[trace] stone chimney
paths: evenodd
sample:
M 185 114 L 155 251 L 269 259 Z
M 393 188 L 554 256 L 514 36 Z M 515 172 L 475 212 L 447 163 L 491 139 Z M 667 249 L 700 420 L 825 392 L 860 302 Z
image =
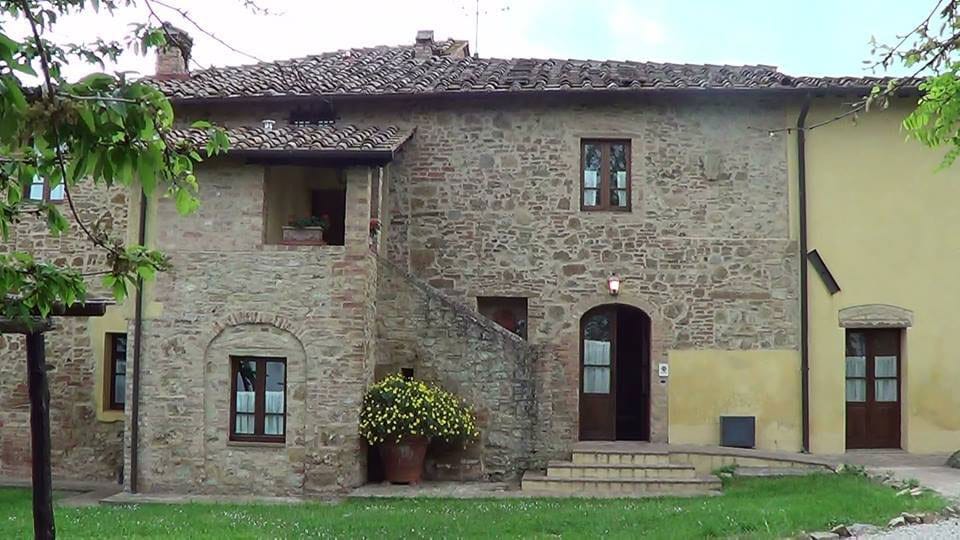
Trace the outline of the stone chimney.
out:
M 155 78 L 162 79 L 189 78 L 189 62 L 193 45 L 193 41 L 188 33 L 165 22 L 164 24 L 167 43 L 162 47 L 158 48 L 156 58 Z
M 415 59 L 424 60 L 433 57 L 434 33 L 432 30 L 421 30 L 417 32 L 414 48 L 414 55 Z

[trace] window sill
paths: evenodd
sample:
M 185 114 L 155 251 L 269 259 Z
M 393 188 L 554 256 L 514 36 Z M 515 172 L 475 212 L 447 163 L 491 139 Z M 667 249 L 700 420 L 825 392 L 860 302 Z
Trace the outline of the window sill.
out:
M 104 409 L 98 412 L 97 417 L 97 421 L 104 423 L 112 423 L 121 422 L 125 420 L 125 415 L 123 410 Z
M 295 244 L 273 243 L 264 243 L 262 246 L 262 250 L 267 251 L 302 251 L 325 250 L 333 251 L 342 250 L 346 247 L 342 245 L 320 244 Z
M 227 440 L 227 447 L 240 447 L 263 448 L 281 449 L 286 447 L 286 441 L 245 441 Z

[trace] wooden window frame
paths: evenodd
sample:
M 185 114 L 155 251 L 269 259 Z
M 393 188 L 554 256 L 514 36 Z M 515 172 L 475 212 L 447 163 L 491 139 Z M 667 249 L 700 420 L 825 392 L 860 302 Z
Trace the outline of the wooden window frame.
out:
M 287 389 L 287 365 L 286 358 L 276 357 L 242 356 L 230 356 L 230 406 L 229 441 L 242 442 L 275 443 L 280 444 L 286 443 L 287 411 L 288 394 Z M 258 376 L 255 382 L 254 434 L 236 434 L 236 409 L 237 375 L 241 361 L 252 361 L 256 362 Z M 284 366 L 283 390 L 284 394 L 283 423 L 283 433 L 279 435 L 271 435 L 265 434 L 265 404 L 266 364 L 270 362 L 278 362 Z
M 65 186 L 64 189 L 63 197 L 58 199 L 50 199 L 51 187 L 50 183 L 47 179 L 43 179 L 42 183 L 43 187 L 43 193 L 41 199 L 35 199 L 30 197 L 31 186 L 41 183 L 39 182 L 33 182 L 24 189 L 23 198 L 25 202 L 36 204 L 41 204 L 45 203 L 52 204 L 63 204 L 66 200 Z
M 580 150 L 581 150 L 579 171 L 580 205 L 581 211 L 632 212 L 632 150 L 631 139 L 595 139 L 581 139 Z M 625 146 L 627 179 L 626 184 L 626 192 L 627 202 L 626 206 L 611 206 L 610 201 L 611 184 L 609 163 L 610 157 L 610 147 L 616 144 L 621 144 Z M 595 206 L 586 206 L 585 201 L 586 188 L 584 183 L 585 161 L 585 145 L 596 145 L 601 147 L 601 161 L 600 176 L 598 184 L 599 188 L 599 204 Z
M 123 411 L 125 408 L 125 403 L 116 402 L 116 396 L 117 360 L 115 344 L 116 339 L 121 336 L 126 339 L 127 333 L 107 333 L 105 341 L 105 356 L 107 363 L 107 370 L 109 381 L 105 386 L 108 394 L 105 401 L 107 410 L 116 411 Z M 126 354 L 123 359 L 126 363 Z

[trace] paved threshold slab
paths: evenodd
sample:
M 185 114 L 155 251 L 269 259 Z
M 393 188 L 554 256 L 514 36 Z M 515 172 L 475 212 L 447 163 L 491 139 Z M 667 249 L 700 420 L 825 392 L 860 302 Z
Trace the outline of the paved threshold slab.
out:
M 117 505 L 162 504 L 193 504 L 197 503 L 208 504 L 276 504 L 280 505 L 301 504 L 309 500 L 297 497 L 232 496 L 205 495 L 187 494 L 134 494 L 122 492 L 99 500 L 102 504 Z
M 514 484 L 490 482 L 424 482 L 416 486 L 402 485 L 395 485 L 387 483 L 375 484 L 368 484 L 355 489 L 347 495 L 351 498 L 412 498 L 416 497 L 437 498 L 490 498 L 521 497 L 525 496 L 519 489 L 519 485 Z

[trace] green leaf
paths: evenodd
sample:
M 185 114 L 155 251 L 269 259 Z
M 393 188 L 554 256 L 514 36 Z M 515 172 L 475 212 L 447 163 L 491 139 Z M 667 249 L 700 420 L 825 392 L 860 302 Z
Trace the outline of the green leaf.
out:
M 191 194 L 186 188 L 181 187 L 176 190 L 175 199 L 177 211 L 182 215 L 187 215 L 196 211 L 199 207 L 199 200 Z
M 18 111 L 22 112 L 26 110 L 28 105 L 26 100 L 15 77 L 9 76 L 5 76 L 3 79 L 3 83 L 13 105 Z
M 137 272 L 141 278 L 145 281 L 150 281 L 154 279 L 156 272 L 154 268 L 150 265 L 143 265 L 137 268 Z
M 47 224 L 49 229 L 53 234 L 58 236 L 68 229 L 69 225 L 66 219 L 59 211 L 55 205 L 48 205 L 46 213 L 47 215 Z
M 79 115 L 91 133 L 96 133 L 96 127 L 92 111 L 88 107 L 84 106 L 80 106 L 77 110 L 78 115 Z
M 161 158 L 160 153 L 155 146 L 151 146 L 150 148 L 139 156 L 138 173 L 144 192 L 148 195 L 152 193 L 156 187 L 157 183 L 157 173 L 160 166 Z

